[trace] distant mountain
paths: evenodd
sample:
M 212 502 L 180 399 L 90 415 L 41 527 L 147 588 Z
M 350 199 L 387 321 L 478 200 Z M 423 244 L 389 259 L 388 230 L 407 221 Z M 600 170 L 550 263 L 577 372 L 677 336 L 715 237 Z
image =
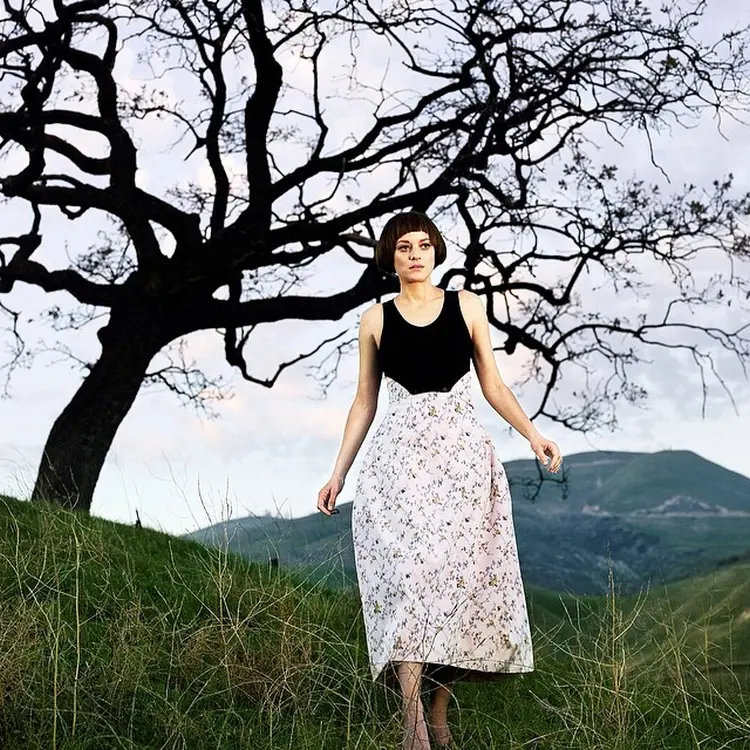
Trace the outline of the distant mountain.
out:
M 576 594 L 599 594 L 607 591 L 609 559 L 621 594 L 632 593 L 648 582 L 671 581 L 709 572 L 728 558 L 740 559 L 750 548 L 750 480 L 688 451 L 665 451 L 656 453 L 588 452 L 565 456 L 563 477 L 548 475 L 535 459 L 503 462 L 511 487 L 515 528 L 523 576 L 526 583 Z M 325 578 L 331 583 L 345 585 L 356 583 L 351 536 L 351 503 L 340 503 L 340 514 L 329 519 L 316 511 L 305 517 L 290 519 L 266 516 L 232 519 L 182 536 L 210 546 L 227 547 L 254 560 L 278 559 L 281 566 L 302 566 L 313 578 Z

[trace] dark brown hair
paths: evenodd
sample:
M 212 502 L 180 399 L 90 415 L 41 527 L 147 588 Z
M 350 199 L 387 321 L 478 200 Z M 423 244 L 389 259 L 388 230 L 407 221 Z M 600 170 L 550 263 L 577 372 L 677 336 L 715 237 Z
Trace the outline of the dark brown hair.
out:
M 416 231 L 423 231 L 427 233 L 435 251 L 435 266 L 440 265 L 446 259 L 446 246 L 443 238 L 436 226 L 424 213 L 413 211 L 396 214 L 390 218 L 383 229 L 375 247 L 375 263 L 380 270 L 395 276 L 394 255 L 398 239 L 405 234 Z

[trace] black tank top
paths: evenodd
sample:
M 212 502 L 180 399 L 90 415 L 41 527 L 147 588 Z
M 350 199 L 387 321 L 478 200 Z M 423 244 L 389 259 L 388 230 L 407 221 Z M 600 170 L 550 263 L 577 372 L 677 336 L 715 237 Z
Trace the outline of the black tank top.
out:
M 382 373 L 396 381 L 412 394 L 434 391 L 448 392 L 469 370 L 473 351 L 473 342 L 460 308 L 458 290 L 446 290 L 441 310 L 437 318 L 427 325 L 413 325 L 406 321 L 397 309 L 392 299 L 383 303 L 383 326 L 378 354 L 378 360 Z

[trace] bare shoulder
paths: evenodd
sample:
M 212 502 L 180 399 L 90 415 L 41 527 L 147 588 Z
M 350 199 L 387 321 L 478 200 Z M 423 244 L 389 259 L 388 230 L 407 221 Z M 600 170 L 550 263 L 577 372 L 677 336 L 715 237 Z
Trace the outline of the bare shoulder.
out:
M 382 323 L 382 303 L 375 303 L 363 311 L 360 317 L 360 334 L 371 337 L 376 340 Z
M 473 292 L 469 290 L 463 289 L 459 289 L 459 298 L 463 304 L 467 304 L 467 307 L 471 306 L 482 305 L 482 300 L 480 296 Z
M 355 399 L 369 408 L 375 409 L 377 405 L 379 388 L 382 377 L 378 361 L 378 352 L 377 329 L 380 304 L 374 304 L 361 313 L 358 337 L 359 345 L 359 373 L 357 391 Z
M 371 329 L 377 325 L 382 315 L 382 303 L 374 303 L 362 312 L 360 319 L 360 325 L 364 328 Z
M 459 289 L 459 301 L 461 309 L 464 314 L 470 329 L 473 332 L 476 321 L 481 321 L 485 313 L 484 305 L 480 296 L 469 290 Z

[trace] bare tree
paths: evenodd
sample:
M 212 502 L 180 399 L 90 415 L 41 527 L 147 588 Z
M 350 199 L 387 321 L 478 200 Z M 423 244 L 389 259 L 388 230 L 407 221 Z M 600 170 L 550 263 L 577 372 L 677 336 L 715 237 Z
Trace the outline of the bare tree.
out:
M 667 196 L 643 182 L 620 178 L 615 166 L 595 162 L 591 139 L 634 137 L 647 149 L 655 131 L 707 109 L 725 115 L 746 107 L 748 31 L 735 29 L 705 43 L 693 34 L 705 11 L 704 2 L 665 1 L 657 12 L 638 0 L 483 0 L 452 2 L 257 0 L 2 0 L 6 18 L 0 22 L 0 154 L 25 156 L 20 170 L 6 159 L 0 189 L 13 216 L 28 216 L 28 231 L 0 238 L 0 293 L 24 283 L 49 292 L 64 291 L 84 307 L 77 313 L 52 312 L 58 325 L 80 325 L 107 318 L 98 333 L 102 353 L 51 428 L 32 497 L 87 511 L 111 441 L 144 382 L 164 382 L 189 401 L 205 390 L 206 382 L 183 359 L 150 373 L 156 355 L 198 330 L 216 330 L 223 338 L 227 361 L 249 381 L 269 387 L 275 382 L 251 375 L 250 335 L 258 326 L 288 319 L 332 321 L 397 288 L 395 280 L 375 269 L 371 255 L 378 221 L 397 211 L 417 208 L 457 227 L 468 239 L 460 259 L 438 282 L 445 288 L 452 280 L 486 297 L 490 322 L 504 337 L 502 350 L 531 352 L 529 375 L 548 385 L 536 411 L 578 431 L 613 423 L 616 399 L 637 400 L 645 395 L 629 380 L 627 369 L 648 346 L 684 347 L 693 353 L 701 372 L 713 362 L 703 344 L 724 347 L 745 363 L 750 349 L 741 329 L 726 331 L 678 321 L 678 307 L 746 299 L 748 281 L 731 272 L 701 286 L 691 273 L 691 261 L 708 252 L 720 253 L 732 268 L 749 257 L 742 221 L 750 202 L 733 190 L 731 176 Z M 169 119 L 181 133 L 173 151 L 175 167 L 201 153 L 211 169 L 212 189 L 180 180 L 161 196 L 140 187 L 136 178 L 140 150 L 131 132 L 140 120 Z M 671 274 L 674 296 L 659 319 L 627 320 L 584 308 L 578 290 L 593 271 L 627 295 L 638 295 L 637 260 L 653 258 Z M 45 218 L 55 209 L 74 221 L 88 211 L 108 216 L 115 226 L 63 269 L 52 270 L 36 259 Z M 292 293 L 304 268 L 342 249 L 359 277 L 354 285 L 321 298 Z M 352 105 L 370 116 L 362 132 L 334 143 L 327 111 L 346 72 Z M 151 67 L 153 79 L 136 92 L 118 82 L 114 65 L 125 48 Z M 566 365 L 588 368 L 588 383 L 560 410 L 550 398 Z M 410 81 L 406 87 L 365 84 L 360 49 L 374 47 L 381 53 L 367 60 L 368 70 L 394 68 Z M 350 344 L 345 331 L 295 358 L 336 357 Z M 288 83 L 281 62 L 294 54 L 309 80 L 300 92 Z M 180 102 L 164 91 L 164 80 L 172 73 L 193 90 Z M 14 311 L 5 305 L 20 358 L 24 344 Z M 228 155 L 242 159 L 240 180 L 227 171 Z M 106 142 L 106 153 L 97 157 L 87 143 Z M 552 284 L 539 281 L 540 268 L 558 279 Z

